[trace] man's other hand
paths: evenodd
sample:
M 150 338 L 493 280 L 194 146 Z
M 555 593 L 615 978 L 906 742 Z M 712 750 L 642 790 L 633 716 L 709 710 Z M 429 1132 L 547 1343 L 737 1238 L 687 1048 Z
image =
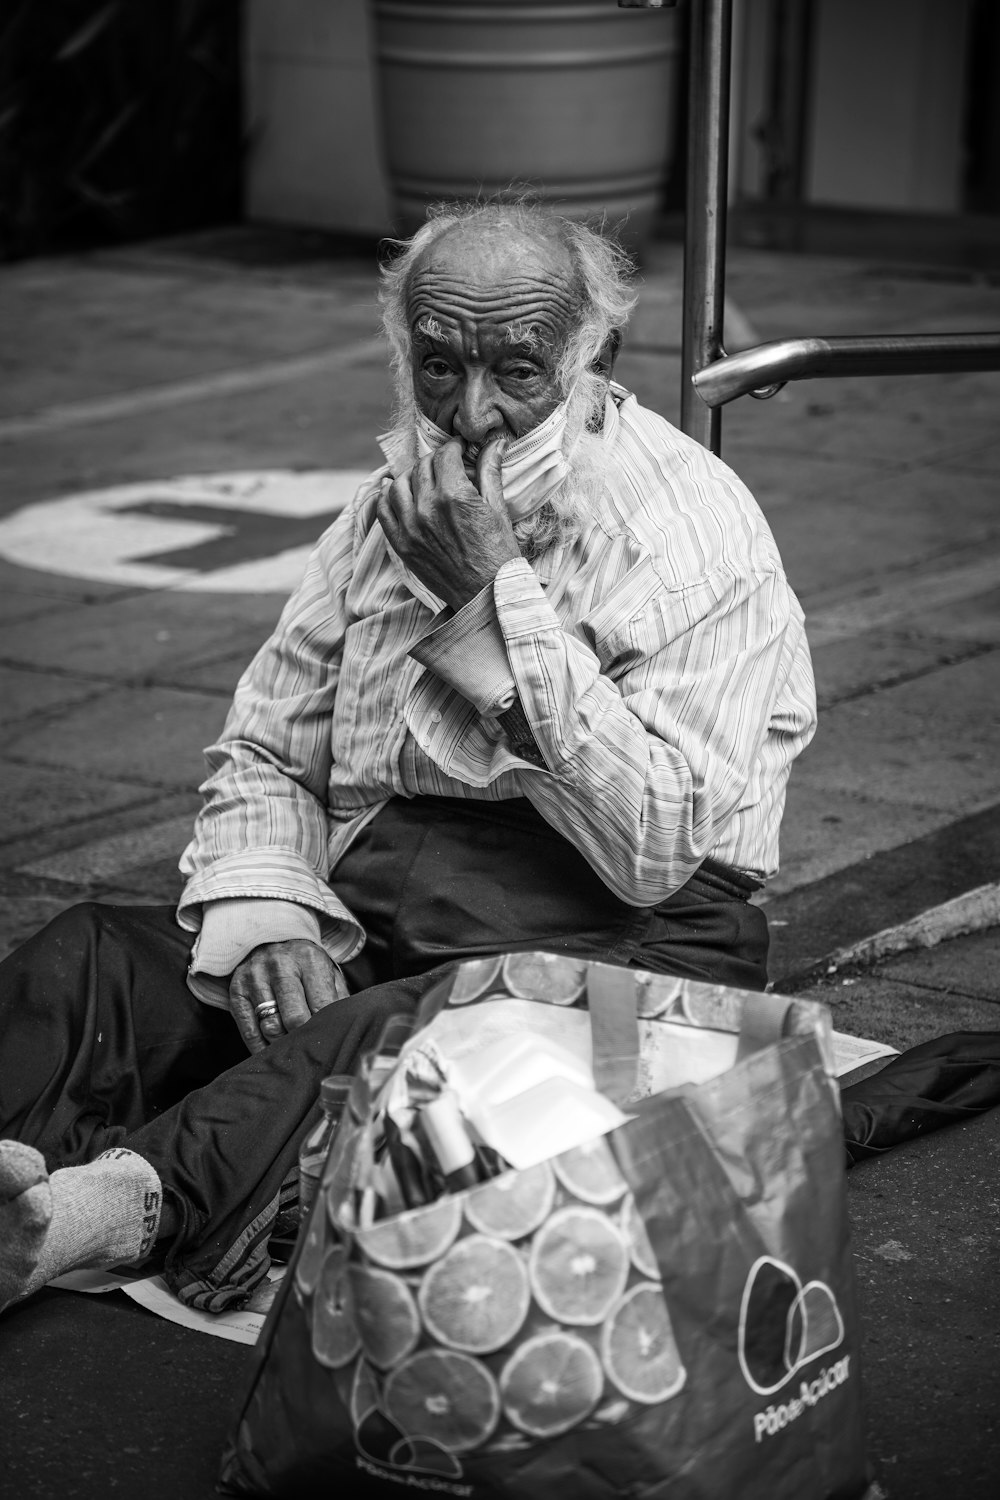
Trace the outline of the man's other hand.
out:
M 409 474 L 387 484 L 379 501 L 378 518 L 390 546 L 420 581 L 457 612 L 491 582 L 505 561 L 521 556 L 504 501 L 500 471 L 500 438 L 494 438 L 485 444 L 478 457 L 476 485 L 466 474 L 459 440 L 449 441 L 418 462 Z
M 303 938 L 264 944 L 254 949 L 233 972 L 229 989 L 229 1005 L 241 1035 L 250 1052 L 260 1052 L 272 1041 L 308 1021 L 316 1011 L 346 995 L 347 989 L 340 969 L 319 945 Z

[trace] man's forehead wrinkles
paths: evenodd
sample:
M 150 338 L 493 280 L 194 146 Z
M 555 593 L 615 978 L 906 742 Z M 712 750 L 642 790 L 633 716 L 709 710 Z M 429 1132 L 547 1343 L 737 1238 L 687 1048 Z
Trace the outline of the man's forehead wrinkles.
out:
M 542 272 L 531 274 L 513 272 L 496 279 L 487 280 L 479 277 L 465 276 L 431 267 L 422 267 L 413 275 L 412 286 L 419 287 L 430 285 L 469 291 L 480 290 L 499 290 L 519 286 L 532 286 L 541 290 L 558 292 L 564 289 L 564 278 Z
M 409 297 L 411 316 L 416 316 L 418 310 L 432 311 L 449 303 L 479 314 L 500 311 L 509 319 L 522 318 L 537 311 L 552 317 L 569 317 L 575 308 L 575 300 L 568 289 L 559 279 L 531 276 L 513 276 L 501 282 L 478 285 L 454 276 L 447 276 L 425 269 L 414 278 Z
M 551 332 L 563 327 L 566 320 L 549 307 L 527 303 L 514 306 L 507 302 L 503 306 L 487 307 L 456 304 L 447 312 L 435 303 L 433 314 L 418 304 L 412 311 L 411 324 L 415 332 L 430 332 L 433 337 L 435 328 L 447 329 L 462 326 L 489 326 L 546 329 Z
M 507 297 L 501 301 L 491 302 L 454 298 L 446 307 L 440 300 L 420 297 L 410 307 L 410 322 L 415 331 L 435 325 L 445 330 L 463 327 L 493 325 L 504 327 L 515 325 L 519 328 L 533 328 L 553 334 L 563 330 L 570 317 L 570 308 L 553 307 L 550 301 L 542 302 L 529 298 L 515 300 Z

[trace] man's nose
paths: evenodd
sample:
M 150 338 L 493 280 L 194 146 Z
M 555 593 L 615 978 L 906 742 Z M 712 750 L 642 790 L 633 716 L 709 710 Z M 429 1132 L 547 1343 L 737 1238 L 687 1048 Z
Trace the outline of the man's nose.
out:
M 503 429 L 504 421 L 503 416 L 497 405 L 493 383 L 483 374 L 476 372 L 471 375 L 465 383 L 453 421 L 453 430 L 467 442 L 482 444 L 493 434 Z

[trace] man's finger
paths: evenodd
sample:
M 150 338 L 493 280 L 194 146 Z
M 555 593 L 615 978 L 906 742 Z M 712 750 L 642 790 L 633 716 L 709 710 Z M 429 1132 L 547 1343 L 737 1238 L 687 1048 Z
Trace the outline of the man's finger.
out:
M 321 948 L 315 946 L 300 964 L 300 974 L 306 999 L 310 1012 L 314 1013 L 347 994 L 347 988 L 339 968 Z
M 502 509 L 505 503 L 501 475 L 501 463 L 505 440 L 502 433 L 488 440 L 479 454 L 477 462 L 477 485 L 482 497 L 492 506 Z
M 284 966 L 272 977 L 272 992 L 276 1001 L 280 1020 L 277 1035 L 296 1029 L 310 1019 L 312 1012 L 307 1002 L 306 995 L 298 964 L 293 967 Z M 270 1035 L 268 1022 L 265 1018 L 260 1024 L 264 1035 Z
M 246 998 L 253 1010 L 253 1014 L 259 1036 L 266 1045 L 284 1034 L 285 1030 L 273 980 L 273 966 L 268 963 L 268 949 L 258 949 L 246 960 L 246 968 L 242 974 L 237 970 L 234 981 L 238 995 Z
M 476 488 L 466 471 L 462 455 L 462 443 L 457 439 L 451 439 L 436 450 L 432 456 L 435 477 L 438 487 L 445 495 L 471 499 L 478 498 Z
M 268 1044 L 261 1034 L 253 1001 L 236 987 L 235 980 L 230 986 L 229 997 L 229 1007 L 241 1036 L 250 1053 L 262 1052 Z
M 408 474 L 408 492 L 412 497 L 412 511 L 418 514 L 425 505 L 434 499 L 440 487 L 440 481 L 436 466 L 437 452 L 421 456 Z
M 404 475 L 394 479 L 386 479 L 383 484 L 376 508 L 376 515 L 389 543 L 395 547 L 394 539 L 398 537 L 401 529 L 402 517 L 407 507 L 412 506 L 412 497 L 409 476 Z

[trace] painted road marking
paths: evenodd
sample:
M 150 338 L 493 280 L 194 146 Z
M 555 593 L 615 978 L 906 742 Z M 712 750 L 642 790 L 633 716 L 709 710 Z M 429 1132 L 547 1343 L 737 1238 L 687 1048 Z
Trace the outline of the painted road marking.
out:
M 22 873 L 79 885 L 116 877 L 123 871 L 169 858 L 178 859 L 191 838 L 194 821 L 193 813 L 97 840 L 32 861 L 19 867 Z
M 922 574 L 911 574 L 884 585 L 870 595 L 834 603 L 806 612 L 807 638 L 812 649 L 861 635 L 915 615 L 924 615 L 932 609 L 969 600 L 1000 587 L 1000 554 Z
M 163 385 L 144 388 L 114 396 L 53 406 L 22 416 L 0 419 L 0 442 L 8 442 L 80 426 L 134 416 L 184 404 L 294 382 L 298 380 L 341 370 L 376 355 L 385 356 L 385 343 L 380 336 L 335 348 Z
M 303 472 L 273 471 L 180 477 L 98 490 L 33 504 L 0 519 L 0 557 L 31 569 L 125 586 L 197 591 L 289 594 L 301 577 L 312 545 L 354 495 L 367 473 L 359 469 Z

